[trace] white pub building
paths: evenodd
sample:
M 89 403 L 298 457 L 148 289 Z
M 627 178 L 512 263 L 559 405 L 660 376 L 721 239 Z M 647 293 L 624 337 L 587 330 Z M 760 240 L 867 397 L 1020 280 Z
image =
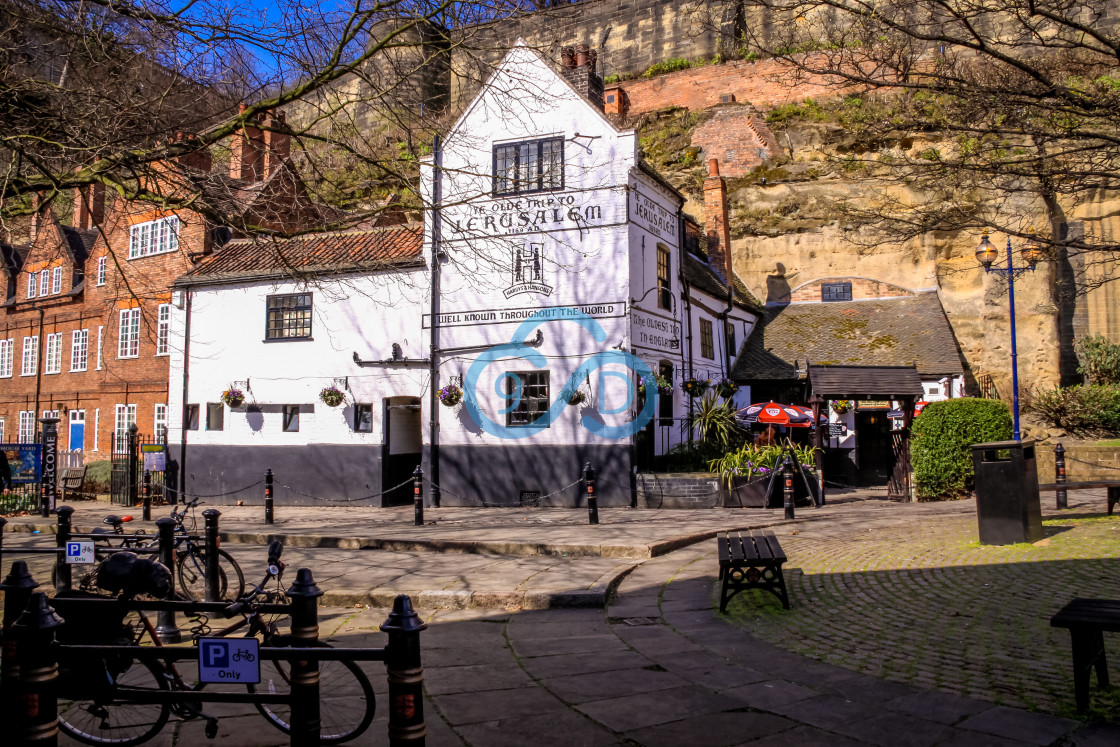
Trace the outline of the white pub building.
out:
M 411 485 L 395 489 L 420 465 L 428 482 L 425 492 L 447 505 L 581 505 L 577 483 L 586 462 L 596 468 L 603 505 L 631 505 L 636 472 L 652 469 L 658 456 L 689 438 L 687 422 L 694 401 L 680 387 L 687 379 L 724 380 L 760 316 L 760 307 L 729 269 L 725 187 L 714 163 L 705 187 L 707 242 L 683 212 L 684 198 L 639 158 L 637 133 L 618 129 L 603 113 L 602 87 L 591 56 L 567 54 L 558 68 L 521 43 L 511 50 L 423 167 L 421 188 L 431 205 L 423 228 L 400 226 L 268 242 L 232 241 L 177 282 L 172 330 L 181 337 L 172 361 L 170 456 L 180 460 L 186 493 L 210 495 L 253 483 L 270 467 L 276 475 L 276 501 L 291 503 L 353 501 L 385 506 L 411 500 Z M 329 386 L 343 391 L 343 403 L 330 407 L 319 394 Z M 232 407 L 219 398 L 231 386 L 245 395 Z M 741 390 L 735 401 L 749 403 L 749 391 Z

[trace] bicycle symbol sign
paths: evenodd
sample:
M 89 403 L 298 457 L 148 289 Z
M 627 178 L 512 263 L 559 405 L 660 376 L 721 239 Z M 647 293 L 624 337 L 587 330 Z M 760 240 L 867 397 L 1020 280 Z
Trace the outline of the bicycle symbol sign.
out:
M 200 638 L 199 643 L 199 665 L 200 681 L 210 683 L 235 682 L 241 684 L 260 682 L 259 643 L 256 638 Z
M 66 548 L 65 562 L 68 564 L 93 564 L 95 561 L 95 543 L 91 541 L 67 541 Z

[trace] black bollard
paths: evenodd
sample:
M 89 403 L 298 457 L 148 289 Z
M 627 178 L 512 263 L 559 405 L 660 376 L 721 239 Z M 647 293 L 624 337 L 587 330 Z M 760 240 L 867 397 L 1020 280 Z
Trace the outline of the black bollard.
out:
M 395 599 L 392 611 L 380 629 L 388 634 L 385 659 L 390 707 L 388 729 L 389 747 L 396 747 L 424 745 L 426 736 L 423 705 L 423 671 L 421 661 L 420 634 L 427 626 L 413 609 L 410 597 L 399 594 Z
M 424 523 L 424 511 L 422 491 L 423 474 L 420 466 L 417 466 L 413 473 L 414 489 L 414 526 L 422 526 Z
M 143 474 L 142 497 L 142 520 L 147 521 L 151 521 L 151 474 L 150 470 L 145 469 Z
M 175 583 L 174 579 L 175 559 L 175 546 L 174 532 L 176 524 L 175 520 L 169 517 L 162 517 L 156 521 L 158 533 L 159 549 L 159 561 L 171 571 L 168 592 L 164 600 L 175 600 Z M 173 609 L 157 611 L 157 625 L 156 632 L 162 643 L 180 643 L 183 637 L 177 625 L 176 614 Z
M 793 473 L 793 465 L 787 454 L 782 465 L 784 486 L 783 493 L 784 517 L 787 519 L 795 519 Z
M 272 470 L 268 468 L 265 474 L 265 514 L 264 523 L 271 526 L 274 522 L 273 483 L 274 479 Z
M 72 567 L 66 560 L 66 545 L 71 540 L 73 508 L 69 506 L 64 505 L 57 508 L 57 523 L 56 546 L 61 549 L 56 558 L 55 593 L 60 594 L 69 592 L 72 588 Z
M 14 561 L 10 572 L 0 585 L 0 590 L 4 591 L 3 621 L 0 630 L 0 643 L 3 647 L 3 654 L 0 660 L 0 724 L 14 724 L 17 717 L 16 703 L 19 691 L 18 681 L 19 675 L 16 658 L 16 643 L 12 627 L 17 619 L 26 609 L 33 589 L 39 586 L 29 572 L 25 560 Z
M 205 571 L 205 601 L 210 602 L 220 601 L 219 558 L 218 554 L 219 540 L 219 518 L 221 514 L 217 509 L 211 508 L 203 511 L 204 523 Z
M 316 659 L 290 661 L 291 669 L 290 697 L 291 702 L 290 734 L 292 747 L 306 747 L 320 744 L 320 731 L 321 725 L 320 704 L 319 663 Z M 291 639 L 294 647 L 312 647 L 318 645 L 317 603 L 323 593 L 315 583 L 310 569 L 300 568 L 297 572 L 296 580 L 286 592 L 291 604 Z
M 58 747 L 57 686 L 58 673 L 57 660 L 57 649 L 54 645 L 56 631 L 64 622 L 52 609 L 44 592 L 33 592 L 26 610 L 12 627 L 16 641 L 16 658 L 19 671 L 19 696 L 16 719 L 17 727 L 16 743 L 25 747 Z
M 599 524 L 599 520 L 597 502 L 597 495 L 596 474 L 590 463 L 586 462 L 583 472 L 583 477 L 586 489 L 589 524 L 594 525 Z
M 1055 448 L 1055 482 L 1059 487 L 1055 490 L 1056 504 L 1056 509 L 1064 509 L 1068 508 L 1067 490 L 1063 487 L 1067 481 L 1065 455 L 1065 451 L 1063 445 L 1059 442 Z

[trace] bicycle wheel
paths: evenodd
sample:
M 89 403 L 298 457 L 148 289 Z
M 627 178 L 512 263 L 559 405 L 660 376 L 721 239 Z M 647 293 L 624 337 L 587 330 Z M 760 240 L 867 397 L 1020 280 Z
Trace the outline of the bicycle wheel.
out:
M 156 664 L 120 657 L 115 657 L 103 663 L 113 676 L 117 685 L 112 688 L 99 688 L 91 671 L 79 671 L 72 673 L 69 685 L 64 678 L 58 701 L 59 727 L 64 733 L 82 742 L 95 745 L 112 744 L 122 747 L 141 744 L 157 735 L 168 720 L 170 709 L 167 704 L 127 702 L 128 697 L 161 690 L 169 690 L 169 686 L 160 668 Z M 83 698 L 76 693 L 92 689 L 104 690 L 91 698 Z M 73 700 L 65 697 L 72 692 L 76 696 Z M 100 669 L 102 679 L 106 670 Z
M 201 548 L 191 548 L 179 560 L 177 570 L 179 581 L 179 590 L 193 600 L 205 600 L 205 573 L 206 565 L 205 550 Z M 219 597 L 223 599 L 236 599 L 244 593 L 244 579 L 242 571 L 234 559 L 226 551 L 218 549 Z
M 353 661 L 320 661 L 320 741 L 325 744 L 338 744 L 354 739 L 367 729 L 374 718 L 376 703 L 372 685 L 358 666 Z M 261 659 L 261 681 L 259 685 L 247 685 L 249 692 L 256 692 L 258 688 L 270 694 L 287 694 L 290 690 L 290 661 Z M 271 723 L 285 733 L 290 733 L 290 706 L 283 704 L 256 704 L 256 708 Z M 306 642 L 294 640 L 287 636 L 280 636 L 270 643 L 274 647 L 306 646 Z M 317 642 L 311 645 L 317 647 L 330 647 L 327 643 Z

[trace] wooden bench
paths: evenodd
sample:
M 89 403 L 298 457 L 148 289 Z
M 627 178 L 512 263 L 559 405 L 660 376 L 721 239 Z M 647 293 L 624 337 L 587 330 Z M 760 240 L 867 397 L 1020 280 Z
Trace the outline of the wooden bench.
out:
M 1120 504 L 1120 481 L 1077 481 L 1079 482 L 1055 483 L 1040 483 L 1038 487 L 1040 492 L 1055 492 L 1061 489 L 1068 491 L 1073 490 L 1081 490 L 1101 488 L 1107 488 L 1107 511 L 1110 516 L 1113 512 L 1113 507 Z M 1060 505 L 1056 508 L 1065 508 Z
M 785 609 L 791 609 L 781 567 L 787 559 L 774 533 L 768 530 L 740 533 L 721 533 L 717 538 L 719 565 L 719 576 L 722 581 L 720 604 L 720 611 L 725 612 L 730 599 L 742 590 L 759 589 L 771 592 L 781 601 Z
M 1075 698 L 1077 711 L 1085 711 L 1089 704 L 1089 685 L 1090 673 L 1095 667 L 1099 687 L 1109 688 L 1109 681 L 1103 637 L 1103 632 L 1120 632 L 1120 600 L 1087 599 L 1075 598 L 1050 619 L 1051 626 L 1069 629 L 1071 635 L 1074 675 Z
M 67 493 L 80 493 L 83 484 L 86 471 L 86 466 L 76 468 L 63 468 L 60 472 L 58 480 L 58 487 L 61 493 L 61 500 L 67 500 Z

